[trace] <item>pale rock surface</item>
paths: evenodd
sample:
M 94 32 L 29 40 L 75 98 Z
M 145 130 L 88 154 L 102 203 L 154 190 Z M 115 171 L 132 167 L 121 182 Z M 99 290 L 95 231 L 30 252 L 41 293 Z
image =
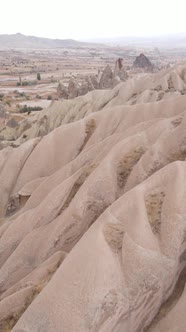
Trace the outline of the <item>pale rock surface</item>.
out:
M 71 78 L 68 85 L 68 93 L 69 99 L 72 99 L 78 96 L 78 82 L 73 78 Z
M 108 64 L 105 69 L 103 71 L 102 75 L 100 79 L 100 88 L 103 89 L 105 88 L 106 89 L 112 88 L 113 73 L 111 68 Z
M 93 90 L 94 89 L 99 89 L 100 86 L 99 85 L 100 79 L 99 74 L 99 72 L 96 76 L 92 75 L 89 77 L 88 78 L 88 82 L 90 86 L 89 91 Z
M 61 82 L 63 81 L 60 81 L 58 85 L 57 92 L 58 98 L 63 99 L 68 99 L 68 90 L 66 86 Z
M 120 58 L 116 61 L 115 66 L 114 73 L 114 77 L 119 77 L 120 81 L 126 81 L 128 79 L 128 75 L 125 69 L 124 68 L 123 64 L 123 60 L 124 59 Z
M 16 149 L 9 146 L 0 150 L 0 331 L 25 332 L 171 332 L 184 332 L 186 299 L 184 289 L 186 281 L 186 204 L 186 123 L 185 66 L 181 65 L 156 74 L 147 74 L 136 77 L 118 85 L 111 91 L 93 91 L 84 96 L 73 99 L 56 102 L 47 109 L 29 119 L 30 127 L 20 132 L 15 143 L 19 145 Z M 22 121 L 22 129 L 26 125 L 26 121 Z

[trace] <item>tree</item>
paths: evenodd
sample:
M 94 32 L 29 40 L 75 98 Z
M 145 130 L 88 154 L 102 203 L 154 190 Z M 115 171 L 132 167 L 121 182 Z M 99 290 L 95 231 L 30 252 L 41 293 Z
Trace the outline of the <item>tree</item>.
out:
M 41 80 L 41 76 L 40 73 L 37 73 L 37 80 Z

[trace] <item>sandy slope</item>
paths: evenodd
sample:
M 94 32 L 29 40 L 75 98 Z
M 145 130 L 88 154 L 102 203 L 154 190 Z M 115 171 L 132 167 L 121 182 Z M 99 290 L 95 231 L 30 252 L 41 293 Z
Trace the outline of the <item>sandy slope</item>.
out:
M 0 258 L 0 331 L 27 332 L 67 332 L 71 331 L 92 332 L 140 332 L 144 331 L 157 332 L 183 332 L 186 321 L 184 310 L 186 303 L 184 288 L 186 277 L 186 223 L 185 219 L 186 211 L 185 201 L 186 197 L 186 105 L 186 66 L 179 66 L 166 72 L 138 77 L 120 85 L 111 91 L 95 91 L 83 97 L 54 104 L 49 108 L 29 119 L 30 128 L 25 128 L 29 121 L 24 119 L 19 128 L 11 132 L 16 136 L 17 149 L 9 146 L 0 151 Z M 2 134 L 6 140 L 7 127 Z

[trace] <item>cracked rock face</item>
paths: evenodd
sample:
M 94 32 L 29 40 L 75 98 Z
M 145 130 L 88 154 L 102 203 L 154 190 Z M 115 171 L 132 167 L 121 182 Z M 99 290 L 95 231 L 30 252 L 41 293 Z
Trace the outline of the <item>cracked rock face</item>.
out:
M 186 102 L 184 73 L 186 67 L 182 65 L 156 74 L 148 74 L 140 78 L 128 80 L 109 91 L 93 91 L 84 96 L 56 103 L 36 116 L 26 125 L 25 121 L 20 122 L 19 128 L 10 128 L 16 134 L 15 147 L 8 146 L 0 150 L 0 331 L 27 332 L 114 332 L 183 332 L 186 325 L 185 309 L 186 305 L 185 283 L 186 279 L 186 204 L 186 115 L 185 106 Z

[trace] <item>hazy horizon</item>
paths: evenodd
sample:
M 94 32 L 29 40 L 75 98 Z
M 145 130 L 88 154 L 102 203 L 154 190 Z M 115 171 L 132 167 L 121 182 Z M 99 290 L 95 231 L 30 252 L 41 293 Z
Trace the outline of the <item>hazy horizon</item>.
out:
M 16 35 L 20 35 L 18 34 L 28 37 L 33 37 L 50 39 L 57 40 L 55 39 L 68 40 L 73 39 L 78 41 L 93 42 L 99 41 L 101 42 L 105 40 L 106 41 L 112 41 L 121 39 L 121 40 L 126 38 L 127 39 L 143 39 L 148 40 L 148 38 L 156 39 L 159 38 L 159 39 L 168 37 L 181 36 L 181 35 L 186 36 L 186 32 L 170 33 L 161 34 L 153 35 L 137 35 L 117 36 L 112 36 L 114 37 L 105 36 L 107 37 L 101 36 L 89 38 L 78 38 L 80 39 L 74 38 L 54 38 L 46 36 L 36 35 L 29 35 L 24 33 L 20 31 L 17 32 L 11 33 L 0 33 L 0 37 L 2 35 L 8 36 Z
M 120 0 L 116 0 L 112 2 L 96 0 L 89 2 L 85 0 L 70 0 L 64 3 L 59 0 L 54 0 L 50 2 L 32 0 L 29 6 L 24 0 L 6 0 L 1 5 L 1 10 L 3 13 L 0 23 L 0 34 L 10 34 L 21 33 L 25 35 L 57 39 L 71 39 L 84 40 L 127 37 L 151 37 L 162 36 L 181 33 L 186 33 L 185 18 L 185 5 L 184 0 L 177 0 L 176 5 L 167 0 L 162 1 L 142 0 L 141 1 L 133 0 L 126 2 Z

